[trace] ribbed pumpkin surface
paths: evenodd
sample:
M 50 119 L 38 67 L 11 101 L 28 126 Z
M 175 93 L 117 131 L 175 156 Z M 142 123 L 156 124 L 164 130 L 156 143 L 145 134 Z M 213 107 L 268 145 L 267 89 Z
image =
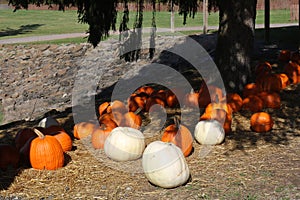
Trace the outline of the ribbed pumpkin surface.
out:
M 273 126 L 273 121 L 271 117 L 268 113 L 264 112 L 259 112 L 254 114 L 253 114 L 250 119 L 250 121 L 251 129 L 257 132 L 266 132 L 271 130 Z

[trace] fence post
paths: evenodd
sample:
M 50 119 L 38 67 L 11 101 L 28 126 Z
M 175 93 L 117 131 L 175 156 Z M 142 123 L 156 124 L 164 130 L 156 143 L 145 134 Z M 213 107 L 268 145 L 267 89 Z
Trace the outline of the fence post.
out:
M 171 32 L 175 32 L 175 17 L 174 8 L 174 4 L 173 0 L 171 2 L 171 21 L 170 19 L 171 27 Z
M 208 11 L 207 6 L 208 8 L 207 1 L 208 0 L 203 0 L 203 34 L 207 34 L 208 20 Z

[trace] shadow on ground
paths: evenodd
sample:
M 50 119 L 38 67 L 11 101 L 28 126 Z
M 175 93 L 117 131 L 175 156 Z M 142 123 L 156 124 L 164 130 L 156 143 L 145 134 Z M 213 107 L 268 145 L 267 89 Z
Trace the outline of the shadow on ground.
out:
M 33 32 L 33 31 L 38 29 L 40 27 L 44 25 L 45 24 L 30 24 L 26 25 L 23 25 L 16 29 L 7 28 L 5 29 L 0 30 L 0 37 L 11 36 L 21 35 L 27 33 Z

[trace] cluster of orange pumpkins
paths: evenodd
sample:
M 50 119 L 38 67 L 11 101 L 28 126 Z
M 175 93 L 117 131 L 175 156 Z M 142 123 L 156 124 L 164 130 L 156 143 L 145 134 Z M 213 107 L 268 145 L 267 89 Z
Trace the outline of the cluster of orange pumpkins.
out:
M 136 129 L 140 129 L 143 121 L 142 120 L 141 112 L 149 112 L 153 105 L 158 104 L 163 107 L 168 107 L 173 108 L 179 105 L 179 102 L 174 93 L 170 90 L 156 90 L 150 86 L 142 86 L 135 91 L 128 99 L 126 104 L 121 101 L 117 100 L 110 102 L 104 102 L 100 104 L 98 109 L 99 117 L 99 126 L 92 122 L 81 122 L 74 125 L 74 138 L 81 139 L 91 135 L 91 140 L 92 146 L 96 149 L 103 149 L 106 138 L 107 138 L 112 130 L 117 127 L 130 127 Z M 188 128 L 183 125 L 180 125 L 176 117 L 173 124 L 165 128 L 164 133 L 161 140 L 167 142 L 171 142 L 175 143 L 182 149 L 185 156 L 189 155 L 192 150 L 192 144 L 193 138 Z M 177 141 L 181 142 L 175 142 L 175 136 Z
M 272 65 L 268 62 L 259 63 L 255 68 L 256 82 L 247 84 L 243 91 L 242 97 L 236 93 L 232 93 L 225 96 L 221 89 L 215 86 L 203 83 L 198 91 L 185 94 L 179 91 L 171 92 L 175 90 L 156 90 L 150 86 L 143 86 L 137 89 L 128 99 L 126 104 L 120 101 L 116 100 L 112 102 L 104 102 L 99 107 L 99 127 L 92 123 L 86 122 L 77 123 L 74 127 L 74 137 L 80 139 L 92 134 L 92 145 L 97 149 L 102 149 L 104 145 L 105 140 L 113 129 L 119 126 L 131 127 L 138 129 L 142 126 L 142 117 L 138 114 L 142 111 L 147 113 L 155 103 L 165 107 L 174 108 L 179 106 L 179 102 L 184 102 L 184 106 L 205 108 L 205 112 L 200 117 L 199 121 L 213 119 L 218 121 L 222 124 L 226 134 L 231 133 L 232 113 L 242 110 L 247 110 L 253 113 L 250 120 L 250 126 L 253 131 L 260 132 L 266 132 L 271 130 L 273 126 L 273 121 L 270 115 L 266 112 L 262 112 L 264 108 L 280 109 L 281 101 L 279 92 L 290 84 L 297 84 L 300 80 L 300 59 L 299 52 L 291 52 L 287 50 L 280 52 L 279 61 L 286 62 L 282 73 L 275 73 L 272 69 Z M 180 125 L 176 119 L 173 124 L 165 128 L 161 141 L 171 142 L 177 133 L 181 138 L 177 145 L 191 144 L 190 132 L 184 125 Z M 190 152 L 191 147 L 184 146 L 180 148 L 186 150 L 183 155 L 187 156 Z M 176 96 L 175 93 L 180 95 Z
M 49 124 L 45 126 L 40 126 L 33 128 L 24 128 L 19 130 L 16 135 L 14 139 L 14 145 L 4 144 L 0 144 L 0 168 L 4 170 L 11 165 L 16 168 L 20 163 L 31 167 L 35 169 L 41 169 L 54 170 L 63 167 L 65 163 L 65 152 L 72 150 L 72 139 L 70 135 L 63 129 L 55 119 L 51 118 L 43 118 L 46 120 L 51 120 L 56 123 Z

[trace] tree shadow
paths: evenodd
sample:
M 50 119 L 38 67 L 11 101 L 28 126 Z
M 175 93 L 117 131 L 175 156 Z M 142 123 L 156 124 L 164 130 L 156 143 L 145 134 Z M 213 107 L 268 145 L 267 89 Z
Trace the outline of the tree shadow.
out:
M 20 35 L 32 32 L 40 27 L 44 25 L 45 24 L 29 24 L 27 25 L 23 25 L 16 29 L 7 28 L 5 29 L 0 30 L 0 37 L 11 36 Z
M 255 31 L 255 35 L 256 41 L 254 46 L 253 57 L 255 59 L 260 60 L 258 59 L 270 60 L 272 61 L 277 59 L 279 50 L 284 49 L 288 49 L 292 51 L 297 51 L 300 46 L 300 30 L 298 26 L 286 26 L 288 27 L 284 27 L 270 28 L 270 41 L 268 42 L 265 41 L 265 29 L 256 29 Z

